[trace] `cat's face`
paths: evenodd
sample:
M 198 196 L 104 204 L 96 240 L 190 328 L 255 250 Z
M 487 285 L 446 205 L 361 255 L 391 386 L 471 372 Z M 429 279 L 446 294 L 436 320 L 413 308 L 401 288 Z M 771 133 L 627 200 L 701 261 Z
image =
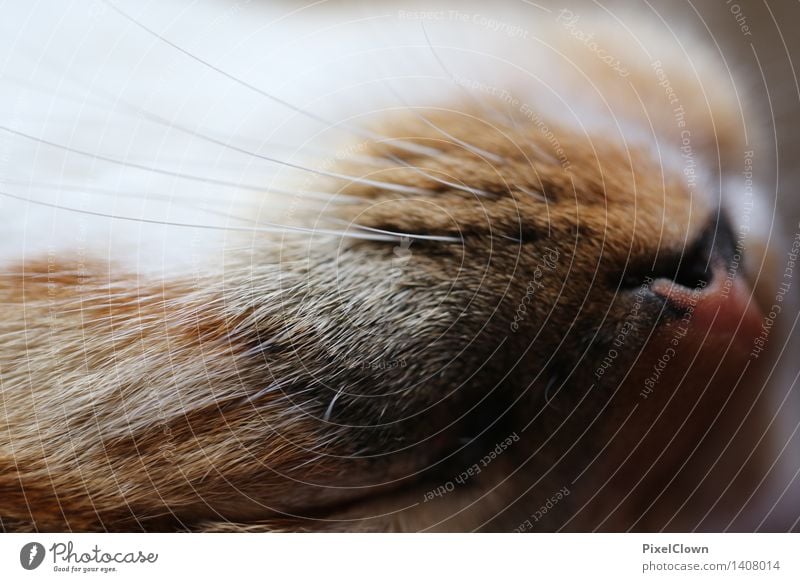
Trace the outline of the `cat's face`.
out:
M 724 518 L 737 514 L 759 484 L 737 482 L 742 449 L 758 463 L 774 458 L 775 448 L 756 451 L 773 419 L 755 404 L 766 384 L 752 378 L 769 331 L 743 273 L 744 258 L 758 255 L 738 237 L 744 224 L 720 204 L 744 193 L 722 191 L 761 148 L 766 118 L 742 110 L 748 100 L 699 38 L 686 45 L 645 14 L 623 23 L 564 10 L 544 18 L 524 2 L 508 16 L 530 27 L 522 38 L 496 38 L 470 21 L 418 21 L 418 13 L 366 19 L 360 6 L 330 10 L 321 4 L 298 10 L 205 18 L 205 8 L 181 26 L 210 26 L 199 49 L 171 26 L 173 7 L 138 16 L 119 6 L 105 14 L 102 27 L 69 8 L 28 18 L 29 42 L 9 55 L 8 112 L 0 125 L 3 190 L 0 205 L 9 219 L 0 235 L 0 336 L 0 370 L 7 412 L 0 445 L 0 523 L 51 529 L 148 528 L 224 528 L 226 520 L 260 529 L 512 529 L 558 493 L 560 502 L 536 527 L 543 529 L 682 529 L 672 518 L 695 507 L 704 514 L 735 491 Z M 95 39 L 81 55 L 62 50 L 78 37 Z M 219 34 L 228 26 L 258 26 L 259 34 Z M 343 136 L 371 137 L 348 145 Z
M 347 218 L 360 226 L 383 231 L 453 237 L 456 243 L 403 239 L 406 244 L 384 247 L 385 260 L 394 265 L 390 291 L 374 292 L 388 318 L 413 306 L 430 310 L 431 321 L 442 321 L 428 339 L 427 355 L 409 354 L 410 369 L 419 378 L 441 378 L 454 389 L 431 395 L 424 384 L 402 393 L 405 402 L 393 436 L 405 442 L 426 441 L 439 428 L 463 421 L 451 436 L 494 435 L 525 430 L 524 451 L 542 450 L 536 471 L 545 473 L 554 459 L 572 458 L 553 483 L 555 489 L 603 446 L 605 468 L 612 469 L 659 425 L 658 435 L 675 437 L 678 425 L 685 429 L 668 450 L 680 460 L 708 427 L 698 421 L 684 427 L 687 414 L 721 405 L 742 375 L 742 362 L 760 325 L 760 311 L 733 259 L 736 241 L 729 218 L 713 201 L 710 176 L 641 144 L 626 143 L 553 125 L 546 132 L 523 119 L 502 125 L 458 112 L 425 112 L 422 117 L 409 115 L 389 128 L 388 135 L 438 151 L 408 154 L 390 145 L 372 145 L 372 152 L 395 163 L 384 169 L 346 167 L 351 175 L 424 190 L 413 194 L 383 191 L 370 184 L 349 184 L 343 192 L 365 198 Z M 363 284 L 364 310 L 369 310 L 371 290 L 384 286 L 368 279 Z M 407 378 L 408 369 L 380 371 L 377 377 L 391 385 L 391 376 Z M 358 421 L 369 426 L 376 410 L 365 406 Z M 376 253 L 372 243 L 354 243 L 355 252 Z M 590 442 L 576 450 L 571 448 L 580 438 Z M 438 421 L 420 423 L 431 411 Z M 398 325 L 397 346 L 402 346 L 402 329 Z M 608 447 L 609 435 L 623 436 Z
M 428 112 L 424 118 L 410 116 L 394 127 L 391 135 L 439 150 L 437 154 L 390 152 L 397 166 L 364 174 L 370 178 L 431 191 L 412 195 L 378 191 L 372 186 L 352 185 L 344 191 L 364 195 L 368 201 L 351 219 L 360 225 L 395 232 L 450 236 L 461 242 L 447 243 L 410 242 L 403 274 L 412 282 L 416 272 L 431 278 L 436 271 L 452 281 L 453 298 L 444 296 L 441 301 L 455 305 L 474 293 L 468 301 L 481 303 L 474 317 L 485 317 L 484 324 L 519 350 L 536 343 L 535 358 L 562 356 L 571 361 L 586 350 L 586 366 L 599 365 L 591 356 L 598 345 L 605 352 L 620 329 L 625 329 L 625 352 L 636 352 L 648 336 L 686 316 L 689 323 L 696 312 L 719 308 L 725 321 L 739 314 L 744 326 L 751 324 L 756 302 L 742 285 L 741 265 L 732 263 L 736 241 L 729 217 L 714 201 L 712 177 L 687 163 L 639 143 L 626 143 L 554 125 L 546 133 L 525 119 L 502 125 L 460 112 Z M 392 149 L 375 147 L 377 156 Z M 739 326 L 733 325 L 730 340 Z

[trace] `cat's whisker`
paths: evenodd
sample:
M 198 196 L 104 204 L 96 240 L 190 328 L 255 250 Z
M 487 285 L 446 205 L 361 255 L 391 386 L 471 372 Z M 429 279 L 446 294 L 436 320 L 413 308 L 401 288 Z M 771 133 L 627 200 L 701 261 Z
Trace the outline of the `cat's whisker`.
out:
M 112 197 L 139 199 L 145 201 L 156 201 L 179 205 L 199 210 L 208 210 L 201 205 L 213 205 L 222 207 L 236 205 L 245 208 L 252 207 L 253 203 L 246 203 L 239 201 L 207 197 L 201 197 L 193 196 L 190 201 L 183 198 L 181 196 L 147 191 L 142 192 L 118 190 L 80 185 L 75 185 L 51 182 L 37 182 L 4 178 L 0 178 L 0 184 L 5 184 L 58 193 L 67 192 L 73 192 L 85 194 L 95 194 Z
M 531 190 L 525 187 L 520 184 L 516 184 L 516 188 L 526 194 L 534 198 L 543 202 L 547 202 L 547 199 L 542 193 Z
M 96 188 L 76 187 L 66 187 L 59 185 L 45 185 L 32 183 L 28 183 L 21 181 L 0 179 L 0 184 L 20 185 L 40 189 L 58 192 L 65 191 L 72 191 L 80 193 L 86 193 L 90 191 L 94 193 L 109 196 L 131 198 L 143 200 L 158 200 L 175 206 L 179 206 L 228 219 L 257 224 L 255 220 L 228 212 L 216 210 L 191 203 L 197 201 L 193 199 L 191 201 L 178 197 L 160 194 L 152 194 L 148 193 L 143 196 L 139 193 L 131 193 L 121 192 Z M 222 204 L 222 201 L 211 201 L 211 203 Z M 206 199 L 206 204 L 210 199 Z
M 360 137 L 373 140 L 383 137 L 377 133 L 342 122 L 335 123 L 323 117 L 304 109 L 259 88 L 237 77 L 201 58 L 168 39 L 140 22 L 108 0 L 100 0 L 107 6 L 124 18 L 160 41 L 178 51 L 203 66 L 212 70 L 230 80 L 264 97 L 289 109 L 331 128 L 340 128 Z M 437 155 L 441 153 L 436 149 L 403 140 L 397 140 L 392 142 L 396 148 L 424 155 Z
M 335 223 L 340 224 L 360 230 L 382 234 L 392 234 L 392 231 L 389 231 L 355 223 L 341 219 L 331 218 L 330 220 Z M 461 237 L 456 239 L 457 240 L 462 241 Z
M 437 63 L 447 77 L 451 80 L 453 84 L 457 86 L 478 109 L 491 114 L 491 109 L 487 107 L 485 103 L 476 97 L 466 89 L 463 84 L 459 83 L 455 75 L 448 68 L 441 57 L 436 50 L 430 39 L 424 20 L 420 20 L 421 27 L 427 44 Z M 504 116 L 514 124 L 513 117 L 506 112 Z M 497 118 L 496 114 L 491 117 Z
M 499 164 L 505 161 L 502 157 L 458 138 L 437 125 L 424 116 L 415 111 L 413 108 L 409 108 L 411 112 L 427 125 L 443 135 L 448 139 L 477 155 L 488 159 Z
M 136 118 L 141 117 L 141 111 L 118 96 L 110 92 L 98 89 L 95 85 L 91 85 L 74 73 L 70 78 L 63 80 L 68 83 L 78 84 L 85 87 L 91 87 L 91 92 L 84 95 L 80 95 L 59 91 L 58 96 L 60 102 L 72 102 L 84 108 L 87 104 L 102 108 L 104 112 L 117 114 L 130 118 Z M 331 152 L 323 148 L 305 144 L 301 146 L 271 141 L 266 143 L 250 138 L 250 140 L 257 141 L 257 148 L 269 147 L 269 149 L 291 154 L 303 153 L 317 156 L 322 160 L 330 160 Z M 355 161 L 362 165 L 389 166 L 389 161 L 383 156 L 347 153 L 346 161 Z M 15 85 L 25 87 L 30 90 L 47 95 L 52 95 L 52 87 L 43 86 L 33 83 L 26 79 L 10 75 L 4 75 L 5 80 Z M 209 161 L 194 158 L 188 159 L 181 158 L 174 161 L 184 165 L 192 163 L 208 167 Z M 390 141 L 381 136 L 379 143 L 386 143 Z M 170 127 L 171 123 L 158 122 L 159 125 Z M 240 140 L 249 140 L 240 136 Z M 164 156 L 160 156 L 159 160 L 164 160 Z M 121 103 L 124 107 L 120 108 Z M 219 165 L 218 161 L 214 164 Z
M 222 140 L 166 120 L 154 114 L 140 108 L 135 108 L 139 115 L 150 121 L 192 136 L 205 141 L 244 155 L 313 174 L 366 185 L 402 193 L 415 194 L 429 194 L 432 192 L 420 188 L 365 178 L 314 168 L 264 155 L 232 144 Z
M 394 88 L 386 80 L 385 82 L 387 87 L 397 100 L 410 112 L 424 123 L 435 130 L 449 140 L 466 149 L 474 154 L 498 164 L 504 162 L 503 158 L 495 154 L 458 138 L 429 120 L 428 118 L 417 111 L 415 107 L 410 106 Z
M 344 388 L 339 389 L 332 398 L 328 407 L 322 418 L 323 421 L 329 422 L 334 406 L 336 402 L 342 394 L 344 390 Z
M 177 124 L 107 93 L 101 92 L 104 99 L 111 102 L 116 106 L 120 105 L 131 114 L 170 129 L 174 129 L 202 140 L 248 156 L 333 178 L 353 181 L 400 192 L 419 194 L 428 192 L 418 188 L 352 176 L 339 173 L 320 170 L 281 160 L 242 148 L 206 134 Z M 440 184 L 476 195 L 488 196 L 490 193 L 474 188 L 457 184 L 434 176 L 420 168 L 407 164 L 394 155 L 386 154 L 389 159 L 406 167 L 419 174 Z M 462 141 L 443 130 L 439 130 L 445 136 L 476 154 L 494 156 L 489 152 L 477 151 L 475 147 Z M 123 162 L 129 166 L 139 168 L 144 165 L 130 162 Z M 431 122 L 415 112 L 420 119 L 436 128 Z M 381 144 L 393 143 L 381 138 Z M 0 129 L 15 132 L 9 128 L 0 127 Z M 71 148 L 69 151 L 80 153 Z M 109 159 L 96 155 L 100 159 Z M 54 144 L 41 140 L 43 143 Z M 272 192 L 279 193 L 273 188 Z M 180 174 L 184 178 L 187 174 Z M 15 133 L 23 135 L 20 131 Z
M 339 199 L 343 202 L 360 200 L 354 197 L 341 194 L 337 194 L 302 191 L 290 191 L 273 188 L 264 188 L 263 186 L 224 180 L 169 170 L 122 160 L 101 154 L 83 150 L 55 142 L 4 126 L 0 125 L 0 130 L 29 140 L 95 160 L 99 160 L 116 165 L 188 180 L 262 193 L 274 193 L 288 196 L 307 197 L 321 197 L 335 201 Z
M 275 392 L 283 392 L 283 385 L 278 381 L 274 381 L 266 386 L 266 387 L 241 399 L 239 403 L 241 405 L 248 405 L 266 396 Z
M 202 140 L 245 155 L 301 170 L 329 177 L 352 181 L 405 193 L 425 193 L 426 191 L 417 188 L 368 179 L 315 169 L 261 154 L 234 145 L 222 140 L 177 124 L 169 121 L 157 115 L 104 92 L 100 92 L 105 99 L 117 105 L 121 105 L 131 114 L 149 121 L 153 123 L 170 129 L 174 129 Z M 0 127 L 0 128 L 22 136 L 22 132 L 16 132 L 10 128 Z M 128 166 L 139 167 L 139 165 L 129 162 L 125 162 Z M 388 142 L 381 136 L 381 143 L 394 143 L 394 141 Z M 273 188 L 271 192 L 280 193 Z M 55 144 L 39 140 L 50 145 Z M 80 153 L 74 150 L 68 150 L 77 153 Z M 101 155 L 96 157 L 104 159 Z
M 522 244 L 523 241 L 521 239 L 507 235 L 503 234 L 499 234 L 496 236 L 500 236 L 500 237 L 505 239 L 510 240 L 519 244 Z
M 491 196 L 491 193 L 483 190 L 467 186 L 439 178 L 423 170 L 420 166 L 408 164 L 401 159 L 391 154 L 387 154 L 390 159 L 397 162 L 401 166 L 437 183 L 457 190 L 480 196 Z
M 387 242 L 400 242 L 404 239 L 408 239 L 447 242 L 461 242 L 461 238 L 433 235 L 425 235 L 409 233 L 394 233 L 383 235 L 369 235 L 362 233 L 287 225 L 275 225 L 252 227 L 223 226 L 176 222 L 117 215 L 87 210 L 41 201 L 35 200 L 0 190 L 0 195 L 9 198 L 36 205 L 82 214 L 117 220 L 129 221 L 167 226 L 206 229 L 211 230 L 282 234 L 311 234 L 337 236 L 348 238 Z

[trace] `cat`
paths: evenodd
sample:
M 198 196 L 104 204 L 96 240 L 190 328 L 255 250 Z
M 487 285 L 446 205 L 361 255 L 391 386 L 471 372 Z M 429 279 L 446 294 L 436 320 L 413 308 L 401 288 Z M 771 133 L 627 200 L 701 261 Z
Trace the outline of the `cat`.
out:
M 741 187 L 742 169 L 752 165 L 764 133 L 755 119 L 744 122 L 737 86 L 699 40 L 688 53 L 654 21 L 632 15 L 621 22 L 591 10 L 523 6 L 361 9 L 348 4 L 311 7 L 170 4 L 143 11 L 127 2 L 96 2 L 82 15 L 53 3 L 46 14 L 20 6 L 11 24 L 31 15 L 45 45 L 28 36 L 7 52 L 13 82 L 1 128 L 4 232 L 0 241 L 0 374 L 4 423 L 0 427 L 0 518 L 6 531 L 593 531 L 786 528 L 770 519 L 775 497 L 770 464 L 781 446 L 772 423 L 780 400 L 768 382 L 775 293 L 784 266 L 769 247 L 770 209 L 754 183 Z

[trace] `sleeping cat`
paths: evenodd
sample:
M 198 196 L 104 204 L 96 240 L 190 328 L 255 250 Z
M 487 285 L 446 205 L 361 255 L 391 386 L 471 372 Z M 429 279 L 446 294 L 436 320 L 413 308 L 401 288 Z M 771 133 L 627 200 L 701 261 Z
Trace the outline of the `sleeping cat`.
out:
M 8 531 L 420 531 L 590 531 L 786 528 L 770 518 L 775 501 L 776 413 L 792 419 L 770 383 L 769 333 L 778 315 L 774 290 L 785 267 L 769 248 L 769 209 L 740 177 L 759 152 L 759 123 L 744 118 L 737 87 L 698 42 L 688 55 L 651 20 L 512 5 L 497 10 L 452 8 L 365 12 L 353 8 L 232 7 L 167 5 L 143 13 L 129 3 L 98 2 L 86 18 L 54 5 L 34 25 L 52 44 L 7 49 L 14 86 L 2 124 L 4 232 L 0 241 L 0 403 L 0 519 Z

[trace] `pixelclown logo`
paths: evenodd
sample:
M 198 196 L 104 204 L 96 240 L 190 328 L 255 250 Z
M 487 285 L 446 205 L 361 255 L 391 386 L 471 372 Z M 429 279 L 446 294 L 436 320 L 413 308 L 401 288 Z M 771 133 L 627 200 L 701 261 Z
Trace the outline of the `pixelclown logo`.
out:
M 35 542 L 30 542 L 23 546 L 20 552 L 20 562 L 23 568 L 27 570 L 33 570 L 40 566 L 45 557 L 45 549 L 42 544 Z

